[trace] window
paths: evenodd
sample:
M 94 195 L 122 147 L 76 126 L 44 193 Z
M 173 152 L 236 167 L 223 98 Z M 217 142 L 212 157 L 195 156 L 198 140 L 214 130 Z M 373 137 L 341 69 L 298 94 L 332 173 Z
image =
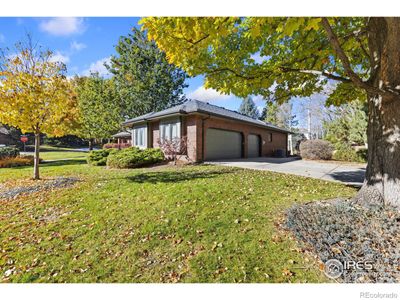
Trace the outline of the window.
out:
M 268 133 L 268 142 L 272 142 L 272 133 Z
M 147 126 L 143 126 L 139 127 L 135 127 L 133 130 L 133 145 L 140 148 L 146 148 L 147 146 Z
M 180 129 L 180 121 L 175 119 L 176 120 L 162 121 L 160 124 L 160 139 L 162 140 L 164 139 L 171 140 L 182 137 L 181 136 Z

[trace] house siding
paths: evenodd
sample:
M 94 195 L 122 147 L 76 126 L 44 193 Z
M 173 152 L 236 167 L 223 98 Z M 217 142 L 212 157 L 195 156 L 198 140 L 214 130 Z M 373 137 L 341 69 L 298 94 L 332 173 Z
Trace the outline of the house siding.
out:
M 242 147 L 243 151 L 243 157 L 248 158 L 248 134 L 255 134 L 261 136 L 261 156 L 272 156 L 275 150 L 280 149 L 287 150 L 287 133 L 267 129 L 227 119 L 212 117 L 204 117 L 197 115 L 193 115 L 186 118 L 187 126 L 188 154 L 189 158 L 193 161 L 202 161 L 206 150 L 207 145 L 204 142 L 206 132 L 208 128 L 212 128 L 237 131 L 242 133 L 243 137 L 243 143 Z M 272 142 L 268 141 L 269 134 L 272 134 Z
M 208 116 L 193 114 L 195 115 L 183 116 L 181 118 L 181 135 L 187 137 L 187 155 L 190 161 L 196 162 L 200 162 L 204 160 L 204 156 L 207 146 L 204 142 L 207 129 L 211 128 L 236 131 L 242 133 L 243 139 L 243 144 L 242 146 L 244 158 L 248 157 L 248 134 L 255 134 L 261 136 L 261 156 L 272 156 L 275 150 L 280 149 L 287 150 L 287 133 L 271 130 L 232 120 Z M 158 140 L 160 139 L 159 121 L 154 121 L 149 123 L 149 140 L 148 147 L 159 148 Z M 272 134 L 272 142 L 269 141 L 269 134 Z

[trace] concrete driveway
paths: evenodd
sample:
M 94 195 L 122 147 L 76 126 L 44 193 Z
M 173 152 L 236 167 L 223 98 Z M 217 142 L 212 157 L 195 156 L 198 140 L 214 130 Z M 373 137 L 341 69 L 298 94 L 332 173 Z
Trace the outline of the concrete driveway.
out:
M 350 185 L 361 186 L 364 179 L 366 164 L 345 163 L 329 161 L 325 162 L 321 161 L 311 161 L 292 158 L 283 158 L 261 157 L 260 158 L 242 159 L 222 160 L 205 162 L 209 164 L 222 165 L 245 168 L 257 170 L 265 170 L 284 173 L 297 175 L 314 178 L 331 181 L 341 182 Z

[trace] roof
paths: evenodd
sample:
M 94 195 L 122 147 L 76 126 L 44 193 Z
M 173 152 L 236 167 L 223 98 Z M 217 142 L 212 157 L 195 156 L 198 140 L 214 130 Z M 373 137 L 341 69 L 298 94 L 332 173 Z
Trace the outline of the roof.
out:
M 9 132 L 5 127 L 1 126 L 0 127 L 0 133 L 5 135 L 9 135 L 10 133 Z
M 112 137 L 117 138 L 124 138 L 129 137 L 127 138 L 131 137 L 131 133 L 129 132 L 124 131 L 122 132 L 118 132 L 118 133 L 113 135 Z
M 283 132 L 291 133 L 288 130 L 262 121 L 257 119 L 252 118 L 234 111 L 230 110 L 214 105 L 201 101 L 192 99 L 187 101 L 182 104 L 157 112 L 153 112 L 134 118 L 128 120 L 123 123 L 124 127 L 125 126 L 133 125 L 139 123 L 173 115 L 177 115 L 195 113 L 202 113 L 220 117 L 228 118 L 234 120 L 252 124 L 256 126 L 272 129 Z

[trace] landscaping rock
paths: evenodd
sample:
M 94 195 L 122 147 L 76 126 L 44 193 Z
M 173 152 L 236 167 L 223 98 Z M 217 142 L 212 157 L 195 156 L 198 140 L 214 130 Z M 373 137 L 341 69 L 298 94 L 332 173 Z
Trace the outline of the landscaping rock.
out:
M 295 234 L 298 239 L 312 247 L 312 251 L 316 253 L 322 262 L 335 259 L 341 262 L 344 266 L 343 274 L 335 280 L 348 283 L 361 282 L 400 282 L 400 212 L 390 208 L 367 207 L 356 204 L 353 200 L 339 199 L 327 201 L 315 202 L 294 206 L 287 211 L 286 227 Z M 350 262 L 360 262 L 359 267 L 345 266 Z M 372 264 L 372 270 L 364 265 L 366 262 Z
M 73 177 L 55 177 L 57 178 L 34 182 L 36 183 L 32 185 L 23 186 L 19 186 L 6 189 L 1 189 L 4 187 L 0 187 L 0 199 L 10 199 L 20 196 L 18 195 L 23 195 L 42 191 L 46 191 L 59 188 L 64 188 L 72 185 L 76 183 L 80 179 Z

